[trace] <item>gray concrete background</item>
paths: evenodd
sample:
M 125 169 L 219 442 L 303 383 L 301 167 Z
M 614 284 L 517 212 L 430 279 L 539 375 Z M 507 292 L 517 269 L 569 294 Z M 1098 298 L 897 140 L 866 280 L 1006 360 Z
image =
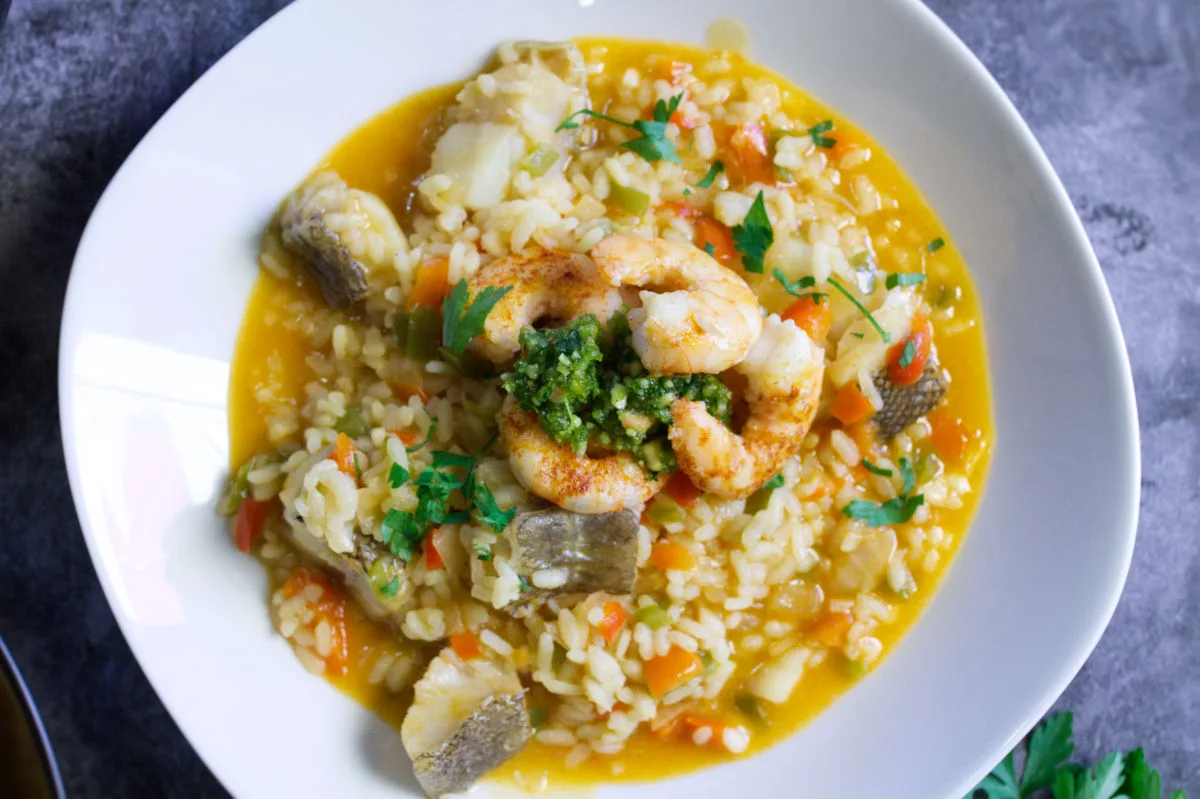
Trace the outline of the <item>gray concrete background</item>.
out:
M 12 648 L 42 709 L 72 797 L 223 796 L 223 791 L 181 735 L 150 688 L 113 621 L 82 542 L 65 479 L 56 408 L 56 350 L 63 294 L 77 241 L 96 199 L 128 153 L 159 116 L 211 64 L 280 6 L 284 0 L 17 0 L 0 38 L 0 520 L 0 632 Z M 1143 745 L 1167 782 L 1200 797 L 1200 499 L 1200 246 L 1196 237 L 1200 184 L 1200 1 L 1186 0 L 933 0 L 930 4 L 997 77 L 1048 152 L 1087 227 L 1110 285 L 1129 345 L 1141 419 L 1144 478 L 1140 532 L 1129 581 L 1115 617 L 1095 653 L 1058 703 L 1075 712 L 1079 754 L 1092 761 L 1109 748 Z

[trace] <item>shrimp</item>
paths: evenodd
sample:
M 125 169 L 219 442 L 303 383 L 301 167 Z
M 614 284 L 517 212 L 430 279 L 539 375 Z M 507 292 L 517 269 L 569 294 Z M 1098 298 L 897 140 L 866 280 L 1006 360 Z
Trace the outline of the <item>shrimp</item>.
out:
M 545 432 L 536 416 L 521 409 L 516 399 L 509 395 L 500 409 L 499 420 L 501 437 L 509 452 L 510 465 L 519 482 L 535 494 L 569 511 L 587 514 L 606 513 L 642 505 L 663 487 L 666 476 L 650 477 L 627 451 L 599 458 L 576 454 L 569 445 L 555 441 Z
M 472 298 L 488 286 L 512 288 L 487 316 L 483 334 L 476 339 L 474 344 L 485 357 L 502 364 L 520 350 L 519 338 L 522 330 L 547 317 L 565 321 L 584 314 L 592 314 L 605 323 L 625 304 L 621 292 L 600 278 L 593 263 L 584 255 L 545 249 L 538 251 L 511 255 L 493 262 L 482 268 L 469 283 Z
M 747 379 L 748 416 L 740 434 L 735 433 L 709 414 L 703 403 L 679 398 L 671 406 L 672 422 L 668 435 L 681 468 L 698 488 L 728 498 L 746 498 L 780 471 L 788 457 L 796 451 L 811 426 L 816 412 L 824 373 L 824 352 L 794 323 L 772 315 L 766 320 L 762 334 L 743 361 L 733 368 Z
M 651 374 L 720 373 L 742 360 L 757 340 L 763 327 L 756 295 L 742 279 L 706 253 L 690 245 L 660 239 L 648 240 L 626 235 L 613 235 L 599 242 L 590 253 L 602 278 L 615 286 L 634 286 L 640 289 L 641 307 L 629 312 L 633 348 Z

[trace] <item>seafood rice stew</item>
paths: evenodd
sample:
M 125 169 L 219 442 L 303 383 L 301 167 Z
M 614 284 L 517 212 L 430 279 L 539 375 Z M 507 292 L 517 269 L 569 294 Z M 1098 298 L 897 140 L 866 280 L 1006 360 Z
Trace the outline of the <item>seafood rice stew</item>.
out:
M 463 791 L 486 774 L 534 791 L 565 783 L 655 778 L 750 754 L 784 738 L 875 668 L 926 603 L 965 533 L 983 482 L 992 432 L 981 322 L 971 283 L 951 240 L 906 178 L 869 137 L 778 77 L 732 53 L 671 44 L 591 39 L 501 44 L 489 68 L 465 82 L 411 96 L 349 135 L 283 202 L 262 241 L 260 268 L 234 359 L 231 387 L 232 480 L 223 502 L 236 547 L 259 558 L 271 575 L 270 617 L 300 662 L 396 726 L 422 788 L 432 797 Z

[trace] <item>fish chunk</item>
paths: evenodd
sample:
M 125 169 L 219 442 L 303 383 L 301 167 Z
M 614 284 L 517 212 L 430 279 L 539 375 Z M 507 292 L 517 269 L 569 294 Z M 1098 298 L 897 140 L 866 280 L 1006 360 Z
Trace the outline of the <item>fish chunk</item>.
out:
M 509 665 L 486 659 L 462 660 L 449 647 L 433 660 L 414 688 L 414 700 L 401 725 L 402 742 L 412 761 L 417 779 L 429 797 L 465 791 L 479 779 L 522 750 L 532 734 L 523 688 L 515 670 Z
M 888 378 L 886 368 L 877 372 L 873 378 L 874 386 L 882 397 L 883 405 L 874 417 L 881 439 L 889 440 L 931 410 L 939 403 L 949 387 L 949 379 L 931 356 L 925 369 L 916 382 L 906 386 L 897 386 Z
M 283 246 L 302 260 L 319 283 L 327 304 L 335 308 L 345 307 L 361 299 L 368 291 L 368 277 L 372 270 L 393 266 L 396 255 L 407 253 L 407 242 L 392 214 L 379 198 L 366 192 L 350 189 L 334 171 L 326 170 L 313 175 L 296 189 L 281 209 L 278 219 Z
M 630 509 L 604 514 L 580 514 L 558 508 L 523 513 L 513 520 L 504 534 L 512 548 L 511 565 L 531 587 L 521 598 L 577 593 L 592 593 L 602 591 L 615 594 L 627 594 L 632 592 L 636 575 L 638 514 Z

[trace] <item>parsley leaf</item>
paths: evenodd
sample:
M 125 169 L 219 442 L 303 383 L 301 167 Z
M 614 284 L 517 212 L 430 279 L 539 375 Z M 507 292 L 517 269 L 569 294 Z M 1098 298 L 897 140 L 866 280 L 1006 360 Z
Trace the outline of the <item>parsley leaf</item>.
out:
M 967 799 L 979 791 L 983 791 L 989 799 L 1022 799 L 1019 789 L 1014 764 L 1014 753 L 1010 752 L 993 771 L 983 778 L 976 788 L 969 794 Z
M 457 354 L 462 354 L 475 336 L 483 333 L 487 316 L 495 306 L 513 288 L 509 285 L 499 289 L 493 286 L 485 287 L 475 298 L 468 309 L 469 289 L 464 278 L 456 284 L 450 294 L 443 302 L 442 312 L 443 316 L 442 344 Z
M 713 243 L 710 241 L 706 242 L 703 248 L 705 253 L 711 257 L 715 257 L 715 248 Z
M 436 432 L 438 421 L 437 417 L 431 417 L 431 421 L 425 439 L 411 446 L 406 447 L 406 451 L 410 453 L 416 452 L 427 444 L 428 444 Z
M 860 340 L 864 339 L 864 334 L 855 332 L 852 332 L 850 335 Z
M 853 500 L 841 510 L 844 515 L 863 521 L 869 527 L 887 526 L 908 522 L 925 500 L 923 494 L 912 495 L 912 491 L 915 486 L 915 474 L 906 458 L 899 458 L 899 467 L 903 482 L 903 488 L 901 496 L 879 503 L 858 499 Z
M 891 339 L 890 335 L 882 328 L 873 316 L 859 300 L 855 297 L 843 286 L 834 277 L 830 276 L 827 281 L 831 284 L 862 312 L 871 324 L 876 330 L 884 343 L 890 343 Z
M 898 361 L 899 367 L 906 368 L 912 364 L 916 354 L 916 342 L 910 337 L 905 343 Z
M 1020 782 L 1023 797 L 1042 788 L 1049 787 L 1053 782 L 1055 771 L 1073 752 L 1072 733 L 1073 716 L 1069 713 L 1060 713 L 1049 717 L 1035 729 L 1030 737 L 1024 769 Z
M 503 532 L 516 514 L 516 508 L 501 509 L 498 504 L 493 493 L 485 484 L 473 482 L 472 498 L 479 511 L 480 518 L 498 533 Z
M 744 220 L 731 230 L 736 249 L 743 255 L 743 265 L 746 271 L 761 274 L 764 270 L 764 259 L 767 251 L 774 241 L 774 233 L 765 209 L 764 194 L 760 189 Z
M 398 464 L 393 463 L 388 472 L 388 481 L 392 488 L 399 488 L 408 482 L 411 478 L 409 471 Z
M 829 294 L 813 291 L 805 292 L 801 290 L 814 287 L 816 282 L 813 276 L 805 276 L 790 282 L 780 268 L 774 268 L 771 275 L 779 282 L 788 294 L 799 299 L 811 297 L 816 304 L 820 304 L 823 298 Z
M 472 456 L 442 451 L 434 451 L 432 454 L 432 464 L 435 469 L 452 468 L 460 468 L 473 469 L 476 460 Z
M 860 464 L 870 472 L 877 475 L 890 478 L 894 475 L 892 470 L 882 468 L 877 466 L 870 461 L 864 458 Z
M 706 189 L 711 187 L 717 175 L 724 171 L 724 164 L 720 160 L 716 160 L 706 174 L 696 185 L 697 188 L 702 188 Z
M 666 135 L 667 124 L 683 98 L 683 92 L 672 97 L 669 102 L 660 99 L 653 110 L 651 120 L 638 120 L 627 122 L 587 109 L 582 109 L 570 115 L 556 128 L 556 132 L 566 129 L 578 128 L 580 124 L 575 118 L 583 116 L 601 119 L 636 131 L 642 135 L 625 142 L 621 146 L 634 152 L 649 162 L 653 163 L 663 159 L 676 163 L 681 163 L 674 145 Z
M 392 597 L 397 594 L 399 587 L 399 578 L 394 576 L 390 581 L 379 590 L 380 594 L 385 597 Z
M 887 276 L 885 283 L 888 289 L 892 289 L 898 286 L 905 286 L 916 285 L 924 282 L 926 278 L 925 274 L 917 273 L 892 273 Z
M 416 549 L 424 533 L 424 528 L 420 526 L 414 513 L 393 508 L 388 511 L 381 524 L 381 533 L 383 541 L 398 558 L 407 561 L 411 560 L 416 553 Z
M 946 245 L 943 238 L 939 237 L 929 242 L 926 246 L 927 252 L 931 254 L 936 252 Z
M 779 488 L 784 485 L 784 478 L 782 474 L 777 474 L 766 482 L 763 485 L 760 490 L 771 490 Z
M 1118 796 L 1122 781 L 1124 758 L 1120 752 L 1112 752 L 1107 756 L 1092 770 L 1080 770 L 1077 774 L 1068 768 L 1057 773 L 1054 785 L 1054 799 L 1113 799 Z
M 833 129 L 833 120 L 825 120 L 809 128 L 807 131 L 815 146 L 823 148 L 832 148 L 836 143 L 836 139 L 820 135 Z
M 474 547 L 474 549 L 478 560 L 482 562 L 490 562 L 492 559 L 492 554 L 489 548 L 482 545 L 478 545 Z

